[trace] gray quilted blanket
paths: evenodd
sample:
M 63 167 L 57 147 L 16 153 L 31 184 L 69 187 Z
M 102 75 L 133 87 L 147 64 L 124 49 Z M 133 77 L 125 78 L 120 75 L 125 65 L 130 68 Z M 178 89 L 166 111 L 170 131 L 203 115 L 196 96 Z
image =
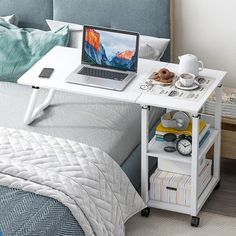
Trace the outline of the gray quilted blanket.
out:
M 145 207 L 144 203 L 134 188 L 125 174 L 116 162 L 104 152 L 96 148 L 83 144 L 72 141 L 14 129 L 0 128 L 0 185 L 23 190 L 56 199 L 68 207 L 73 215 L 80 225 L 86 235 L 95 235 L 99 236 L 114 235 L 125 235 L 124 224 L 130 217 Z

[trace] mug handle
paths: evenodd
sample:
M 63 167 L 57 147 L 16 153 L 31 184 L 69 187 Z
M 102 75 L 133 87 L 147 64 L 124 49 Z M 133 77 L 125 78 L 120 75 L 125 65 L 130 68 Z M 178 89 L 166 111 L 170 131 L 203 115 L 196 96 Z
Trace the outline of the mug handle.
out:
M 199 65 L 200 66 L 199 71 L 203 71 L 204 67 L 204 65 L 202 61 L 198 61 Z

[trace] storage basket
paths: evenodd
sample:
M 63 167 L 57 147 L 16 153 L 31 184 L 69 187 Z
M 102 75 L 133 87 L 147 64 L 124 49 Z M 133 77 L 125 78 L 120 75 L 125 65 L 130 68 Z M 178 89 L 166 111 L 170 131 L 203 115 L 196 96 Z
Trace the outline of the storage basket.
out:
M 190 206 L 191 202 L 191 175 L 185 175 L 164 171 L 157 169 L 154 173 L 150 178 L 150 199 L 170 203 L 181 205 Z M 199 197 L 208 184 L 211 179 L 211 171 L 212 161 L 206 158 L 206 165 L 202 170 L 199 175 L 198 182 L 198 197 Z

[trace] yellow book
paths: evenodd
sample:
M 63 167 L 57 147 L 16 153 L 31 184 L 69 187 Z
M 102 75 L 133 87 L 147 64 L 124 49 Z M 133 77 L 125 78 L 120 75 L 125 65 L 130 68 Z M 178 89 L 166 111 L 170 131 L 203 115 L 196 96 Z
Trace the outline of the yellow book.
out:
M 192 122 L 190 122 L 188 128 L 185 130 L 177 130 L 173 128 L 167 128 L 163 127 L 162 123 L 160 122 L 156 128 L 156 131 L 159 132 L 169 133 L 173 133 L 177 135 L 182 135 L 180 134 L 188 135 L 192 135 Z M 200 120 L 199 125 L 199 135 L 204 128 L 205 128 L 206 124 L 207 123 L 203 120 Z

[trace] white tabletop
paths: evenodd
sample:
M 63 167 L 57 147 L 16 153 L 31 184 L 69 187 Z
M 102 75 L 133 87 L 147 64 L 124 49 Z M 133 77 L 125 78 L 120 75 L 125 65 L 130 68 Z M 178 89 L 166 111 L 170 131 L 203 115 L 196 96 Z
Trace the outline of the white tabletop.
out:
M 149 60 L 139 59 L 138 76 L 128 85 L 124 91 L 116 91 L 92 87 L 67 83 L 66 84 L 65 80 L 81 63 L 81 50 L 72 48 L 62 47 L 57 46 L 53 49 L 21 77 L 18 81 L 19 85 L 20 84 L 58 90 L 63 91 L 82 94 L 99 97 L 107 98 L 120 101 L 125 102 L 135 103 L 138 98 L 141 94 L 138 90 L 133 88 L 137 87 L 138 81 L 144 77 L 148 77 L 150 71 L 154 69 L 158 70 L 163 67 L 167 66 L 167 63 L 151 61 Z M 53 68 L 55 69 L 50 79 L 43 79 L 38 77 L 43 68 Z
M 192 113 L 198 113 L 201 109 L 209 97 L 219 84 L 221 84 L 223 79 L 227 72 L 221 71 L 206 69 L 204 69 L 201 73 L 200 71 L 200 76 L 207 77 L 214 79 L 214 81 L 203 96 L 200 99 L 196 100 L 180 100 L 179 98 L 169 97 L 158 96 L 158 98 L 157 99 L 157 95 L 146 94 L 144 93 L 138 98 L 136 102 L 143 105 L 147 105 L 166 108 L 171 109 L 184 111 Z M 166 68 L 170 70 L 170 71 L 177 72 L 178 70 L 178 65 L 176 64 L 169 63 Z
M 138 76 L 127 87 L 124 91 L 116 91 L 92 87 L 66 83 L 65 80 L 70 74 L 73 71 L 81 64 L 81 50 L 77 49 L 57 46 L 53 49 L 21 77 L 17 82 L 20 84 L 64 91 L 99 97 L 107 98 L 124 102 L 136 103 L 142 105 L 147 105 L 180 110 L 193 113 L 197 113 L 204 104 L 209 96 L 222 81 L 226 73 L 227 72 L 205 69 L 201 73 L 202 76 L 207 76 L 213 78 L 214 80 L 210 87 L 204 95 L 196 101 L 185 101 L 174 98 L 142 93 L 137 88 L 138 84 L 150 75 L 152 71 L 157 71 L 161 68 L 165 67 L 177 73 L 178 65 L 169 63 L 139 59 L 138 72 Z M 53 68 L 55 69 L 50 79 L 43 79 L 38 77 L 43 68 Z

